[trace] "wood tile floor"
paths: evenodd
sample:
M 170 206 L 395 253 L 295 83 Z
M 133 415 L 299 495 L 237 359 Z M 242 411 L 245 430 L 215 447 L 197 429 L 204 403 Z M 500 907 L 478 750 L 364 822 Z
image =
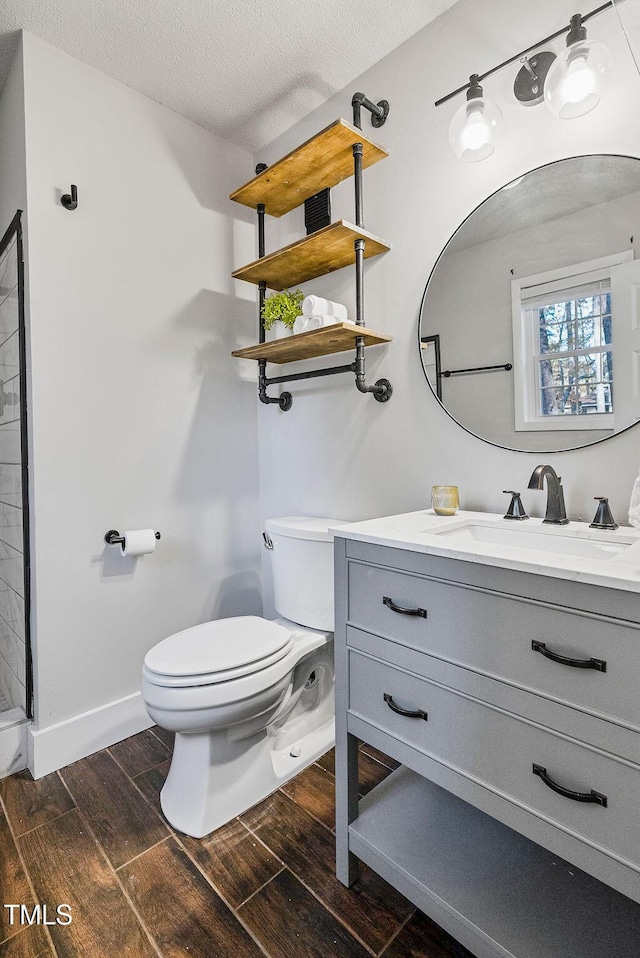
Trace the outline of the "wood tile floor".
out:
M 366 867 L 355 886 L 348 890 L 334 878 L 334 754 L 328 753 L 269 798 L 210 836 L 198 841 L 172 831 L 161 815 L 157 796 L 169 766 L 171 736 L 154 727 L 35 782 L 25 772 L 0 781 L 0 904 L 25 904 L 32 918 L 34 904 L 47 905 L 47 924 L 20 925 L 18 911 L 3 908 L 0 917 L 0 958 L 221 958 L 419 958 L 473 958 L 470 954 Z M 360 752 L 360 789 L 363 794 L 387 776 L 396 763 L 364 744 Z M 71 905 L 72 923 L 56 925 L 56 905 Z

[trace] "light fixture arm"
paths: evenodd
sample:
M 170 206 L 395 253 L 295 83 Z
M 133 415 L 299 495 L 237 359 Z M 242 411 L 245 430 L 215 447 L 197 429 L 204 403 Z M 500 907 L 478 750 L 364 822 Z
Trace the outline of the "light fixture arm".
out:
M 530 61 L 526 55 L 521 60 L 523 66 L 527 72 L 530 76 L 532 80 L 536 80 L 539 78 L 538 75 L 533 68 Z
M 583 24 L 593 17 L 601 13 L 605 10 L 613 7 L 613 0 L 610 0 L 584 15 L 577 14 L 572 17 L 570 23 L 557 31 L 533 44 L 482 74 L 473 74 L 469 82 L 449 93 L 435 102 L 436 108 L 463 92 L 469 89 L 472 79 L 477 83 L 481 83 L 488 77 L 539 48 L 563 35 L 568 33 L 567 43 L 575 42 L 575 39 L 580 39 L 582 35 L 579 31 L 583 31 L 586 37 Z M 568 39 L 576 31 L 574 39 Z

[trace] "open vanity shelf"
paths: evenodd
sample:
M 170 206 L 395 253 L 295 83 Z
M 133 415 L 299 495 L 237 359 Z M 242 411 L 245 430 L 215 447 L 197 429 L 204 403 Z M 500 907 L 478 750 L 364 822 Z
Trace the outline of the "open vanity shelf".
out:
M 353 853 L 437 922 L 449 929 L 479 958 L 496 955 L 523 958 L 634 958 L 638 953 L 638 908 L 620 894 L 483 812 L 407 768 L 402 767 L 360 801 L 358 817 L 350 827 L 349 847 Z
M 233 357 L 257 360 L 259 364 L 258 396 L 263 403 L 277 403 L 284 412 L 292 407 L 292 397 L 288 391 L 275 398 L 267 395 L 268 385 L 349 372 L 354 373 L 357 390 L 371 393 L 378 402 L 387 402 L 393 392 L 388 380 L 382 379 L 371 385 L 366 384 L 364 349 L 368 346 L 390 342 L 392 338 L 365 328 L 364 320 L 364 289 L 363 260 L 390 250 L 385 241 L 364 229 L 362 210 L 362 170 L 388 156 L 387 152 L 363 135 L 359 125 L 362 106 L 371 112 L 374 127 L 384 124 L 389 109 L 386 100 L 375 105 L 360 93 L 353 96 L 354 126 L 340 118 L 270 167 L 258 166 L 253 179 L 230 195 L 230 199 L 257 210 L 259 259 L 234 271 L 231 276 L 257 285 L 259 289 L 259 344 L 232 352 Z M 356 321 L 341 323 L 267 343 L 262 316 L 267 288 L 281 291 L 353 264 L 356 270 Z M 264 225 L 266 213 L 278 217 L 298 207 L 308 199 L 350 177 L 355 180 L 355 224 L 342 220 L 332 223 L 273 253 L 265 254 Z M 328 355 L 355 348 L 355 358 L 352 363 L 330 368 L 314 369 L 286 376 L 267 377 L 266 362 L 285 363 Z

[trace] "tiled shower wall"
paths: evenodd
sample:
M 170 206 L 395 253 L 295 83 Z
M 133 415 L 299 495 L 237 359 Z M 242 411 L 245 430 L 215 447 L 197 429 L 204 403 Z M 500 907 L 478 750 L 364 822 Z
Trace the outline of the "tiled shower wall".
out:
M 0 259 L 0 711 L 20 707 L 26 711 L 25 668 L 25 630 L 23 540 L 22 482 L 20 415 L 19 315 L 17 252 L 17 244 L 15 237 Z

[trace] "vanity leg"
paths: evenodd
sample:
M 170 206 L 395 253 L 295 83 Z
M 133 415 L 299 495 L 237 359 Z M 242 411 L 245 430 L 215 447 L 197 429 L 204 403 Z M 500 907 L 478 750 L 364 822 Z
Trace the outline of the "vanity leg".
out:
M 359 876 L 359 861 L 349 850 L 349 825 L 358 817 L 358 739 L 348 732 L 347 721 L 349 702 L 349 658 L 346 639 L 347 605 L 346 583 L 347 579 L 345 540 L 336 537 L 334 543 L 335 597 L 336 629 L 334 634 L 336 729 L 335 766 L 336 796 L 336 876 L 346 886 L 352 885 Z
M 359 859 L 349 851 L 348 843 L 349 839 L 348 833 L 349 825 L 358 816 L 358 738 L 345 732 L 339 739 L 336 733 L 336 876 L 346 886 L 352 885 L 359 876 Z

